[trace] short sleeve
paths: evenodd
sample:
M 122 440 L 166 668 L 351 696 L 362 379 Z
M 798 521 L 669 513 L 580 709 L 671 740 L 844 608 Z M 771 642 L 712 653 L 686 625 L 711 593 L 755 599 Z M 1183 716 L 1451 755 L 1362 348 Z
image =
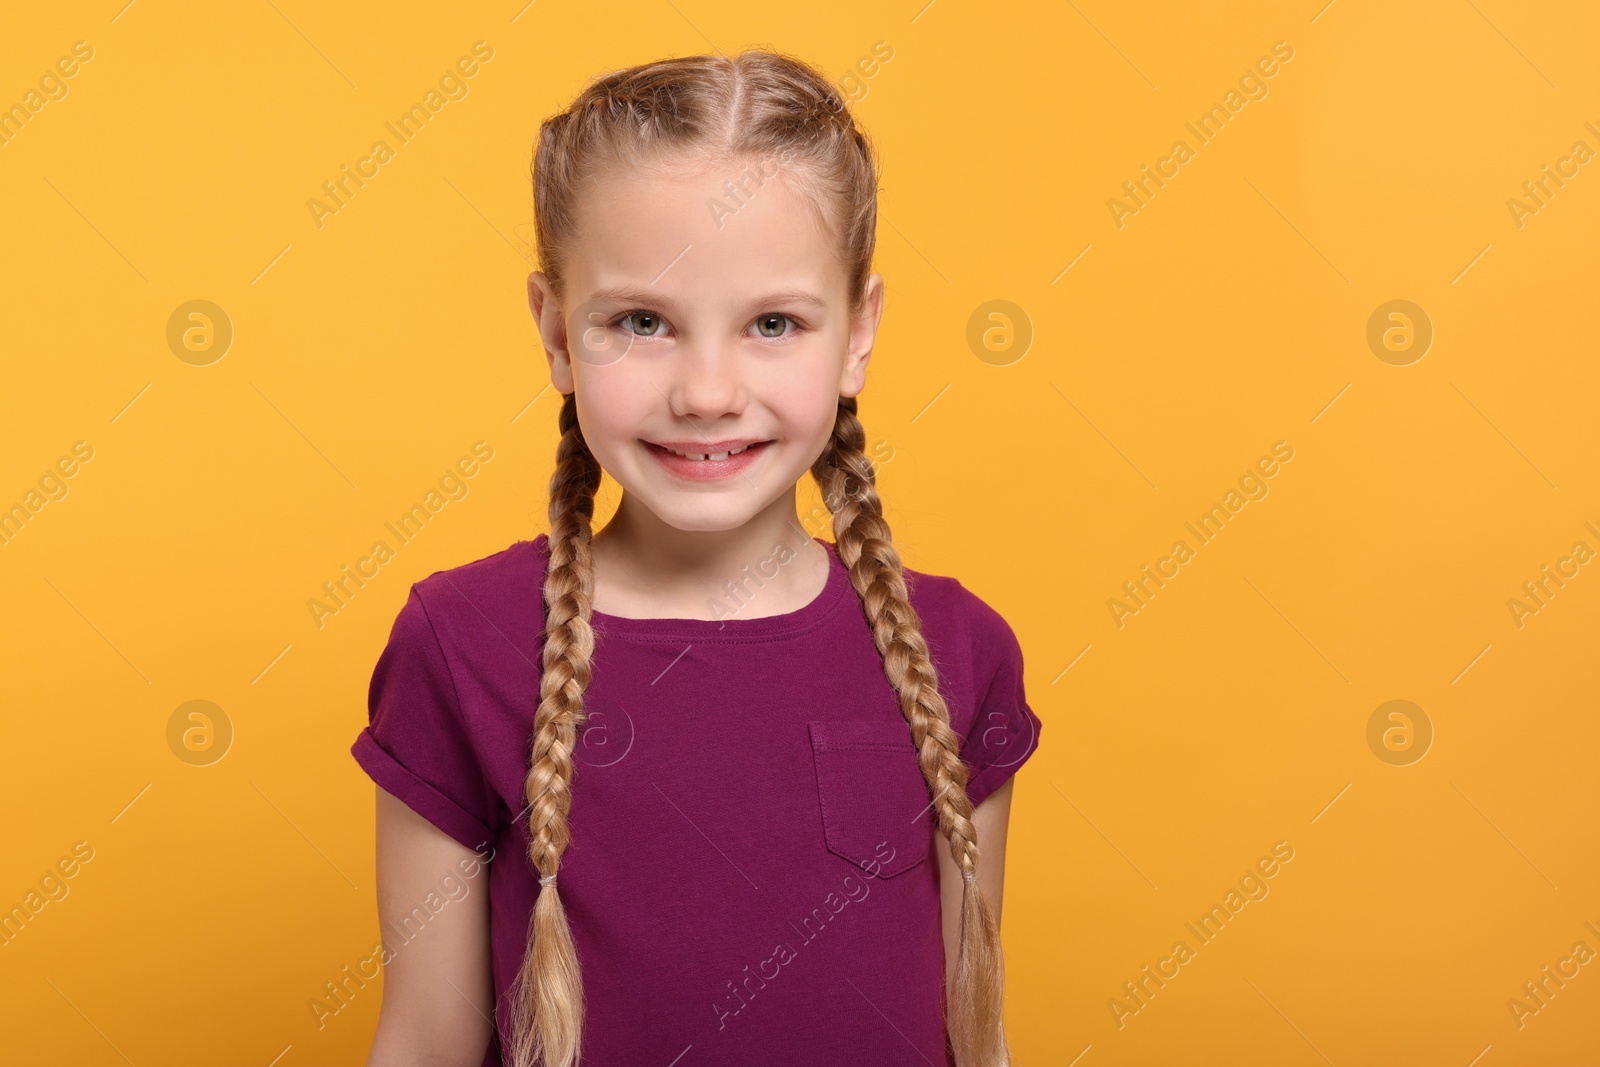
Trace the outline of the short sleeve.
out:
M 976 710 L 960 751 L 961 760 L 970 767 L 967 794 L 974 808 L 1001 787 L 1038 748 L 1042 724 L 1025 699 L 1022 649 L 1010 625 L 992 608 L 973 595 L 972 599 L 977 615 L 972 629 L 974 676 L 977 687 Z
M 359 734 L 350 751 L 360 766 L 379 785 L 470 850 L 481 852 L 493 841 L 488 790 L 482 767 L 469 737 L 448 662 L 415 584 L 392 627 L 389 639 L 376 664 L 368 691 L 369 725 Z

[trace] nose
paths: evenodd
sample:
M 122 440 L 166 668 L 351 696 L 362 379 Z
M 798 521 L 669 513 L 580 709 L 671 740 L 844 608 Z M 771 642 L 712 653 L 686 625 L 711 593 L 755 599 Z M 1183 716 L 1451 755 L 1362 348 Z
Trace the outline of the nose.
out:
M 740 354 L 736 346 L 707 339 L 691 344 L 680 343 L 675 354 L 666 392 L 672 410 L 679 416 L 715 420 L 727 415 L 738 415 L 746 404 L 746 388 Z

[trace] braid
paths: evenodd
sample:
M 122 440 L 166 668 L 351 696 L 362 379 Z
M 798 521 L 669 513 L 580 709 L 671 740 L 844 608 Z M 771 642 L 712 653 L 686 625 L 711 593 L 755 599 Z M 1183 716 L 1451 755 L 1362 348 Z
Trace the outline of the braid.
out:
M 962 1067 L 1002 1067 L 1010 1061 L 1002 1024 L 1003 967 L 998 927 L 990 905 L 975 882 L 980 854 L 967 791 L 968 769 L 959 757 L 960 737 L 953 731 L 918 616 L 909 601 L 900 558 L 883 515 L 872 466 L 864 453 L 865 434 L 852 396 L 840 398 L 833 436 L 811 469 L 832 514 L 838 553 L 861 600 L 889 681 L 896 689 L 938 817 L 963 880 L 962 921 L 948 1021 L 951 1044 Z
M 875 148 L 836 86 L 814 68 L 792 56 L 756 48 L 731 57 L 715 54 L 672 58 L 605 74 L 594 80 L 567 109 L 544 120 L 535 146 L 532 172 L 537 255 L 559 304 L 565 292 L 565 267 L 580 239 L 577 207 L 593 175 L 618 164 L 646 164 L 684 157 L 738 160 L 793 159 L 784 176 L 826 223 L 840 250 L 853 314 L 862 310 L 875 246 L 878 180 Z M 961 930 L 947 1022 L 959 1067 L 1004 1067 L 1009 1061 L 1001 1020 L 1003 974 L 998 928 L 976 881 L 979 852 L 964 766 L 918 616 L 910 605 L 901 562 L 884 519 L 853 398 L 840 398 L 833 437 L 811 469 L 834 516 L 835 542 L 863 606 L 888 679 L 896 689 L 943 832 L 964 880 Z M 546 644 L 525 794 L 529 805 L 530 857 L 542 880 L 553 877 L 569 839 L 575 733 L 583 722 L 582 696 L 589 682 L 593 649 L 591 524 L 601 472 L 578 427 L 574 396 L 568 394 L 560 416 L 561 441 L 550 496 L 549 568 L 543 586 Z M 571 1067 L 578 1057 L 583 1016 L 581 976 L 565 913 L 553 883 L 539 889 L 513 1004 L 512 1067 L 531 1067 L 542 1052 L 548 1067 Z
M 571 805 L 576 733 L 584 720 L 582 697 L 590 679 L 594 638 L 590 623 L 593 594 L 593 577 L 590 541 L 595 494 L 601 482 L 601 468 L 585 442 L 577 418 L 575 394 L 567 394 L 560 415 L 561 438 L 550 488 L 549 563 L 543 586 L 546 618 L 539 705 L 534 719 L 530 769 L 523 788 L 529 811 L 530 860 L 542 878 L 554 878 L 570 837 L 568 818 Z M 564 908 L 553 880 L 539 889 L 528 930 L 526 951 L 514 993 L 511 1062 L 515 1067 L 532 1067 L 541 1056 L 547 1067 L 569 1067 L 579 1059 L 584 1005 L 581 973 Z

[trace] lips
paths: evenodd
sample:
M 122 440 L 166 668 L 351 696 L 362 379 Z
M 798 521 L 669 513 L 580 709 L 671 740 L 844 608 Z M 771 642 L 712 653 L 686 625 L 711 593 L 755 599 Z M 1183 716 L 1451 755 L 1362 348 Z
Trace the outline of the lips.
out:
M 758 439 L 726 439 L 718 441 L 672 441 L 647 443 L 682 456 L 694 459 L 725 458 L 729 455 L 737 454 L 747 448 L 760 444 L 769 443 Z
M 732 448 L 706 451 L 702 453 L 681 451 L 677 449 L 667 449 L 674 454 L 694 461 L 720 461 L 741 453 L 752 446 L 748 445 L 743 445 Z
M 759 460 L 771 441 L 728 442 L 696 443 L 680 442 L 669 445 L 645 442 L 647 449 L 667 471 L 683 479 L 695 481 L 711 481 L 728 477 L 739 473 Z

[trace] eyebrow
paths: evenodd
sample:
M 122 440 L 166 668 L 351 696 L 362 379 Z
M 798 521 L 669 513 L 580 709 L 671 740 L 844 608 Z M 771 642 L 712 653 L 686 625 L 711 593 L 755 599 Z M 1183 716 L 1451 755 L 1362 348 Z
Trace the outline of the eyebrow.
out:
M 589 302 L 603 301 L 661 307 L 675 310 L 675 302 L 659 293 L 654 293 L 646 289 L 624 286 L 602 289 L 590 295 Z M 788 288 L 767 293 L 751 301 L 748 305 L 753 309 L 761 309 L 784 303 L 802 304 L 820 310 L 826 310 L 828 305 L 820 296 L 806 289 Z

